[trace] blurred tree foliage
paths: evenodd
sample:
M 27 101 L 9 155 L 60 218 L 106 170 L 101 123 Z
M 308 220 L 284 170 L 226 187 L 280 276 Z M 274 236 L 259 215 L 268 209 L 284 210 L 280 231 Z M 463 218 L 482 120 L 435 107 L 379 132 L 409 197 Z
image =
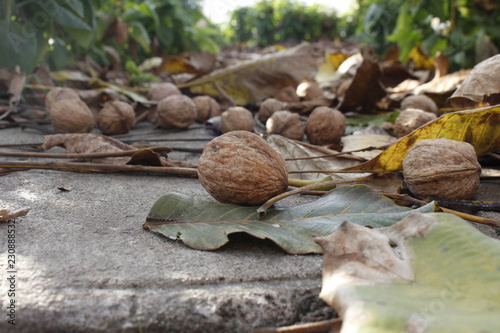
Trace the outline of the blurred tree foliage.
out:
M 338 36 L 337 24 L 339 19 L 335 13 L 324 8 L 318 5 L 307 6 L 295 1 L 285 0 L 263 0 L 258 2 L 253 6 L 239 8 L 233 11 L 229 26 L 226 30 L 225 33 L 231 43 L 236 44 L 252 44 L 260 46 L 266 46 L 282 42 L 316 41 L 323 36 L 332 39 Z
M 204 17 L 201 10 L 200 0 L 36 0 L 0 0 L 0 27 L 4 33 L 0 35 L 0 67 L 14 68 L 18 64 L 24 71 L 31 72 L 39 63 L 48 62 L 52 69 L 60 69 L 65 67 L 76 59 L 86 56 L 101 64 L 112 63 L 103 46 L 112 46 L 123 62 L 131 58 L 140 62 L 153 55 L 164 55 L 203 50 L 214 52 L 218 52 L 223 40 L 219 29 Z
M 354 19 L 357 23 L 355 38 L 364 43 L 374 46 L 378 53 L 382 54 L 392 44 L 396 44 L 400 51 L 400 60 L 406 60 L 416 45 L 429 55 L 434 56 L 439 50 L 449 59 L 452 70 L 463 68 L 471 68 L 477 63 L 497 53 L 500 45 L 500 30 L 497 25 L 500 20 L 500 4 L 495 0 L 445 0 L 441 1 L 425 0 L 357 0 L 359 9 L 354 15 Z
M 330 39 L 352 39 L 374 47 L 378 54 L 383 55 L 393 44 L 398 46 L 401 60 L 406 61 L 418 47 L 432 57 L 439 50 L 449 59 L 452 69 L 469 68 L 480 61 L 498 52 L 500 44 L 500 4 L 495 0 L 356 0 L 357 8 L 353 13 L 341 16 L 319 5 L 307 6 L 296 0 L 260 0 L 254 6 L 238 8 L 232 14 L 229 26 L 223 31 L 204 17 L 199 0 L 0 0 L 0 62 L 0 67 L 14 68 L 16 64 L 29 73 L 40 63 L 49 63 L 52 70 L 65 68 L 76 60 L 88 56 L 101 65 L 112 64 L 112 57 L 118 55 L 123 63 L 132 60 L 136 65 L 148 58 L 203 50 L 217 53 L 220 47 L 229 44 L 245 44 L 263 46 L 286 42 L 315 41 L 323 37 Z

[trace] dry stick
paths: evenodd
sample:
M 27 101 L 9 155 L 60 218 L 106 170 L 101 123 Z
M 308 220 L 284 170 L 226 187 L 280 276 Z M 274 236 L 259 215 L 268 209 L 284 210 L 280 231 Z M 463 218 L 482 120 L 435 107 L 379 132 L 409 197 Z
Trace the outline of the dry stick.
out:
M 147 149 L 139 149 L 135 150 L 119 151 L 114 152 L 92 153 L 47 153 L 25 152 L 6 152 L 0 151 L 0 156 L 14 156 L 19 157 L 42 158 L 98 158 L 117 157 L 121 157 L 130 156 L 140 152 Z M 169 147 L 151 147 L 146 150 L 151 150 L 155 152 L 171 152 L 173 148 Z
M 283 193 L 272 198 L 267 201 L 257 209 L 259 217 L 263 217 L 271 206 L 277 202 L 285 198 L 290 196 L 308 191 L 326 186 L 331 186 L 335 185 L 362 181 L 370 179 L 375 176 L 373 174 L 368 175 L 368 176 L 351 179 L 343 180 L 335 180 L 308 185 L 288 192 Z
M 248 333 L 320 333 L 339 332 L 342 325 L 342 319 L 338 318 L 333 319 L 311 323 L 300 324 L 296 325 L 289 326 L 276 328 L 262 328 L 253 330 Z
M 0 161 L 0 168 L 8 168 L 39 169 L 43 169 L 74 172 L 95 172 L 110 173 L 114 172 L 137 173 L 159 173 L 179 176 L 184 177 L 197 178 L 197 168 L 171 167 L 155 167 L 149 166 L 127 165 L 99 164 L 94 163 L 50 162 L 34 162 Z
M 356 150 L 341 152 L 323 155 L 294 158 L 288 158 L 284 160 L 288 161 L 303 160 L 315 159 L 332 157 L 344 155 L 353 153 L 358 152 L 370 151 L 378 149 L 381 149 L 385 146 L 377 147 L 370 146 L 370 147 L 360 149 Z
M 457 211 L 439 206 L 443 212 L 452 214 L 458 216 L 462 218 L 476 223 L 488 225 L 493 227 L 500 228 L 500 221 L 492 219 L 477 216 Z M 404 201 L 421 206 L 427 204 L 427 202 L 414 198 L 406 194 L 396 194 L 383 191 L 377 191 L 387 197 L 391 199 Z M 439 205 L 439 202 L 436 203 Z

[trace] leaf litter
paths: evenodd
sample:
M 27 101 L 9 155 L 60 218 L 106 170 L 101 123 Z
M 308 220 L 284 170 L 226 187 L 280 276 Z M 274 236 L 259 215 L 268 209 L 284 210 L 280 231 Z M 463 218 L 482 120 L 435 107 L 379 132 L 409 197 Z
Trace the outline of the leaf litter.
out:
M 400 206 L 376 191 L 373 185 L 339 186 L 314 202 L 293 207 L 272 207 L 263 218 L 254 207 L 232 206 L 174 194 L 163 195 L 153 206 L 143 227 L 197 249 L 214 250 L 227 243 L 229 233 L 243 233 L 272 240 L 288 253 L 326 253 L 322 298 L 340 313 L 343 329 L 385 331 L 397 329 L 436 332 L 485 329 L 498 326 L 498 294 L 480 292 L 492 281 L 498 280 L 498 243 L 477 232 L 462 219 L 448 214 L 430 213 L 440 209 L 434 202 L 417 209 Z M 359 115 L 371 114 L 378 119 L 377 125 L 389 131 L 383 122 L 392 121 L 387 112 L 396 110 L 403 96 L 410 94 L 426 94 L 438 102 L 442 116 L 393 143 L 372 133 L 357 137 L 344 137 L 343 149 L 316 147 L 277 136 L 270 136 L 267 141 L 287 157 L 291 175 L 297 175 L 300 180 L 319 181 L 315 188 L 351 180 L 358 181 L 359 176 L 390 172 L 396 179 L 407 151 L 418 141 L 431 138 L 446 138 L 472 143 L 478 156 L 498 153 L 499 141 L 498 125 L 497 87 L 487 83 L 489 67 L 498 68 L 498 57 L 493 57 L 469 70 L 448 74 L 446 68 L 439 68 L 439 59 L 435 59 L 437 73 L 429 83 L 400 68 L 379 65 L 367 48 L 357 55 L 337 53 L 319 55 L 328 62 L 317 75 L 321 80 L 325 99 L 289 103 L 291 111 L 306 115 L 319 105 L 328 105 L 340 108 L 360 121 L 348 130 L 353 132 L 367 126 Z M 166 65 L 180 69 L 178 86 L 189 89 L 192 94 L 211 94 L 219 97 L 220 102 L 254 105 L 311 76 L 318 58 L 312 45 L 306 44 L 213 71 L 213 59 L 194 54 L 188 60 L 174 61 Z M 152 147 L 140 149 L 108 137 L 91 134 L 49 136 L 43 148 L 64 146 L 68 155 L 81 154 L 71 171 L 79 171 L 78 165 L 93 171 L 97 163 L 117 164 L 116 168 L 101 172 L 148 172 L 169 169 L 179 171 L 166 173 L 181 176 L 196 176 L 196 166 L 167 158 L 168 147 L 160 153 Z M 62 71 L 50 73 L 52 79 L 72 86 L 91 88 L 79 91 L 87 103 L 95 109 L 109 98 L 128 99 L 136 108 L 136 113 L 153 114 L 154 104 L 142 95 L 149 88 L 128 86 L 102 80 L 93 72 Z M 22 84 L 22 73 L 10 75 L 6 85 L 15 88 L 11 93 L 13 103 L 22 103 L 21 93 L 27 98 L 42 86 Z M 22 108 L 0 108 L 1 126 L 11 125 L 22 119 L 35 119 Z M 456 107 L 472 108 L 447 114 L 447 105 L 442 103 L 455 90 L 449 101 Z M 430 311 L 440 301 L 443 290 L 450 296 L 442 311 Z M 22 209 L 14 212 L 2 210 L 2 218 L 15 218 L 28 212 Z M 22 164 L 0 162 L 0 171 L 17 170 Z M 191 75 L 200 75 L 190 82 L 181 78 L 183 69 Z M 390 145 L 379 153 L 372 149 L 383 142 Z M 29 168 L 47 168 L 47 164 L 32 162 Z M 398 194 L 402 186 L 391 186 L 390 194 Z M 342 82 L 352 82 L 343 93 L 339 88 Z M 128 156 L 102 157 L 94 154 L 123 154 Z M 68 165 L 53 164 L 55 170 L 68 169 Z M 388 81 L 386 74 L 398 72 L 398 77 Z M 393 243 L 399 247 L 400 255 L 394 254 Z M 41 130 L 37 118 L 31 126 Z M 477 305 L 476 311 L 470 315 L 471 304 Z M 353 152 L 359 148 L 359 140 L 365 152 Z M 368 319 L 359 322 L 360 313 Z M 50 79 L 39 81 L 50 85 Z M 389 89 L 380 82 L 394 86 Z M 303 193 L 313 187 L 305 186 Z

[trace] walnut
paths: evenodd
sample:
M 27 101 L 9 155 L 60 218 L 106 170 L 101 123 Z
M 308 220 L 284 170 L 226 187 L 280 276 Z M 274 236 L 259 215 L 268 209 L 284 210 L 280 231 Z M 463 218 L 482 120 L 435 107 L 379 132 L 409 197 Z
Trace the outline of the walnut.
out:
M 288 182 L 288 175 L 286 163 L 281 155 L 268 145 L 266 141 L 256 134 L 245 131 L 232 131 L 216 138 L 207 143 L 199 160 L 197 169 L 200 182 L 210 195 L 220 202 L 241 205 L 260 205 L 273 197 L 286 191 Z
M 318 83 L 315 81 L 304 81 L 297 86 L 296 91 L 297 95 L 302 98 L 306 100 L 312 100 L 323 96 L 323 91 L 320 87 Z
M 149 100 L 161 102 L 164 99 L 173 95 L 181 95 L 180 91 L 175 84 L 168 82 L 162 82 L 164 83 L 157 84 L 152 87 L 149 92 L 148 95 Z
M 268 134 L 278 134 L 284 137 L 294 140 L 302 140 L 304 136 L 305 132 L 305 122 L 302 122 L 299 114 L 290 112 L 291 111 L 277 111 L 267 120 L 266 125 L 266 130 Z
M 279 91 L 274 95 L 274 98 L 279 100 L 283 102 L 289 103 L 300 102 L 300 98 L 297 94 L 295 88 L 291 86 L 287 86 Z
M 51 107 L 49 114 L 50 121 L 55 130 L 62 133 L 87 133 L 91 132 L 94 126 L 94 118 L 92 112 L 84 102 L 79 99 L 64 99 L 54 103 Z
M 196 106 L 192 99 L 184 95 L 173 95 L 162 100 L 157 106 L 157 121 L 159 126 L 166 128 L 188 128 L 195 120 L 197 115 Z
M 244 130 L 252 132 L 254 131 L 254 125 L 255 125 L 252 113 L 244 107 L 235 106 L 237 107 L 231 107 L 229 108 L 221 114 L 221 129 L 223 133 L 239 130 Z
M 346 120 L 344 115 L 340 111 L 327 107 L 316 107 L 310 115 L 306 127 L 306 134 L 308 139 L 312 144 L 319 145 L 331 144 L 338 143 L 344 134 L 346 126 Z
M 285 110 L 287 106 L 287 104 L 279 100 L 272 98 L 268 98 L 261 103 L 259 110 L 257 114 L 258 119 L 261 123 L 265 124 L 266 122 L 273 113 L 277 111 Z
M 51 108 L 54 103 L 61 100 L 66 99 L 80 99 L 78 93 L 74 90 L 70 88 L 59 87 L 55 87 L 50 90 L 46 96 L 45 101 L 46 108 L 50 111 Z
M 196 121 L 202 123 L 209 119 L 220 115 L 221 111 L 219 103 L 213 98 L 209 96 L 197 96 L 193 98 L 193 102 L 195 103 L 197 111 L 197 116 Z
M 400 113 L 395 122 L 394 127 L 394 135 L 399 138 L 405 136 L 421 126 L 431 121 L 436 119 L 437 117 L 434 113 L 428 112 L 422 110 L 409 108 L 405 110 Z
M 415 195 L 421 198 L 438 198 L 454 200 L 469 199 L 475 196 L 478 192 L 481 171 L 481 167 L 477 160 L 475 151 L 472 145 L 466 142 L 457 141 L 448 139 L 441 138 L 439 139 L 430 139 L 417 142 L 408 152 L 403 162 L 403 173 L 405 181 L 410 191 Z
M 438 108 L 435 102 L 430 98 L 425 95 L 412 95 L 404 98 L 401 103 L 401 110 L 405 110 L 410 108 L 423 110 L 429 112 L 436 114 L 438 113 Z
M 125 134 L 129 132 L 130 128 L 134 125 L 135 121 L 135 114 L 134 110 L 130 104 L 116 100 L 105 102 L 103 108 L 99 112 L 97 116 L 97 124 L 99 128 L 104 134 L 109 135 Z

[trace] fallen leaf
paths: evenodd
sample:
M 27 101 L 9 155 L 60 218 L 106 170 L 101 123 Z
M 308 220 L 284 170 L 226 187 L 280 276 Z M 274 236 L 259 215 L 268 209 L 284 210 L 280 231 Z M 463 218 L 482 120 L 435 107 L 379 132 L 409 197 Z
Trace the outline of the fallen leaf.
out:
M 6 221 L 15 219 L 19 217 L 26 216 L 29 211 L 32 208 L 28 207 L 24 207 L 13 211 L 6 209 L 0 209 L 0 222 L 6 222 Z
M 472 107 L 479 103 L 485 102 L 491 105 L 500 104 L 500 82 L 498 78 L 500 75 L 500 55 L 496 55 L 481 62 L 475 66 L 465 79 L 461 85 L 448 100 L 455 107 Z
M 215 250 L 229 242 L 228 235 L 242 232 L 261 239 L 270 239 L 288 253 L 293 254 L 322 253 L 320 246 L 314 242 L 314 237 L 328 235 L 335 231 L 343 221 L 348 220 L 359 224 L 377 228 L 391 225 L 415 211 L 396 205 L 390 200 L 374 191 L 370 187 L 362 185 L 346 186 L 333 190 L 314 202 L 284 209 L 271 209 L 263 219 L 259 219 L 256 208 L 206 201 L 175 193 L 169 193 L 159 198 L 152 207 L 143 228 L 156 232 L 171 239 L 183 241 L 187 246 L 200 250 Z M 433 212 L 437 207 L 433 202 L 416 210 L 422 212 Z
M 292 174 L 292 178 L 307 180 L 314 180 L 323 178 L 329 175 L 334 179 L 342 180 L 356 178 L 361 176 L 355 173 L 351 174 L 330 174 L 322 173 L 322 170 L 341 169 L 356 166 L 362 162 L 358 159 L 332 156 L 330 157 L 321 157 L 330 154 L 335 154 L 339 152 L 322 147 L 307 144 L 303 142 L 296 141 L 277 135 L 270 135 L 267 139 L 268 144 L 280 153 L 287 161 L 288 172 Z M 318 173 L 295 173 L 296 171 L 318 170 Z M 320 158 L 311 159 L 311 157 L 320 157 Z
M 486 236 L 464 220 L 451 214 L 439 213 L 422 214 L 416 213 L 389 227 L 377 229 L 364 228 L 349 222 L 344 222 L 334 234 L 317 240 L 324 250 L 323 279 L 320 297 L 337 311 L 343 320 L 342 332 L 491 332 L 493 328 L 500 327 L 500 290 L 497 286 L 500 279 L 500 242 Z M 397 244 L 397 251 L 390 245 Z
M 239 105 L 245 105 L 251 103 L 257 104 L 265 99 L 273 96 L 282 88 L 289 85 L 296 85 L 311 75 L 317 68 L 314 46 L 308 43 L 302 43 L 296 47 L 265 55 L 253 60 L 246 61 L 224 69 L 215 71 L 210 74 L 187 83 L 178 85 L 179 88 L 189 88 L 191 93 L 208 95 L 219 96 L 220 94 L 215 85 L 217 84 L 223 90 Z
M 369 160 L 373 158 L 380 154 L 384 149 L 372 149 L 379 147 L 385 147 L 390 145 L 394 143 L 397 139 L 389 135 L 385 134 L 356 134 L 342 137 L 341 140 L 343 144 L 343 149 L 341 150 L 346 152 L 355 151 L 350 154 Z
M 81 154 L 104 153 L 111 153 L 127 151 L 137 151 L 129 156 L 111 157 L 88 157 L 82 156 L 80 160 L 97 163 L 121 165 L 127 164 L 132 165 L 159 166 L 165 166 L 170 167 L 178 164 L 173 163 L 157 153 L 148 149 L 139 149 L 107 136 L 99 134 L 86 133 L 84 134 L 60 134 L 45 136 L 45 140 L 42 149 L 47 150 L 53 147 L 58 146 L 65 148 L 67 153 Z
M 444 115 L 412 132 L 406 136 L 401 138 L 395 143 L 374 158 L 364 163 L 354 167 L 345 169 L 345 171 L 369 172 L 372 171 L 400 171 L 402 168 L 402 163 L 408 151 L 416 142 L 427 139 L 445 138 L 460 141 L 468 142 L 474 147 L 478 156 L 494 151 L 500 146 L 500 128 L 498 124 L 500 121 L 500 106 L 494 106 L 450 113 Z
M 386 95 L 386 91 L 385 90 L 380 82 L 381 76 L 381 69 L 373 53 L 373 49 L 369 48 L 362 49 L 363 61 L 357 70 L 352 82 L 347 89 L 338 109 L 344 112 L 349 111 L 359 111 L 363 113 L 372 113 L 376 103 Z

